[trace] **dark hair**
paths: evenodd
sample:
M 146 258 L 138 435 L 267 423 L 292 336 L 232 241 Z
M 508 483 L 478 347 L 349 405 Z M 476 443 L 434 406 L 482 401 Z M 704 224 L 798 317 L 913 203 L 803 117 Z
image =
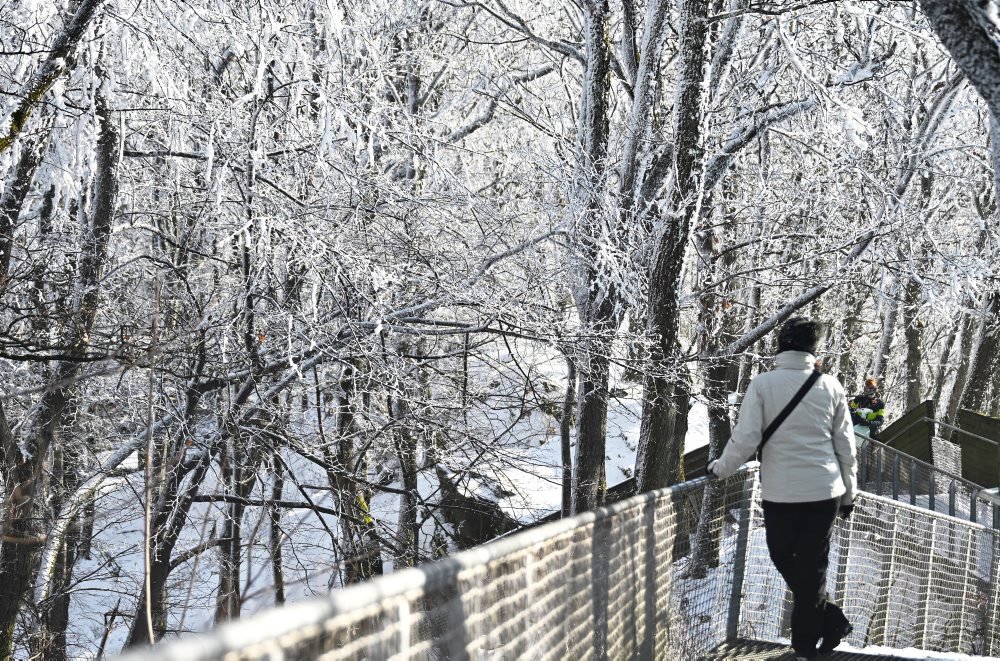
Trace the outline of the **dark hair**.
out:
M 778 352 L 789 351 L 801 351 L 810 353 L 815 355 L 818 349 L 820 337 L 825 329 L 822 322 L 804 317 L 793 317 L 785 322 L 778 335 Z

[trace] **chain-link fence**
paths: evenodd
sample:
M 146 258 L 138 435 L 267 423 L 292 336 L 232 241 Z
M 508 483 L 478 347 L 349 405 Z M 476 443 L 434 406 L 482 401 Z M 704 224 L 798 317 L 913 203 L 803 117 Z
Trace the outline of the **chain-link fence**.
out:
M 266 612 L 207 633 L 165 644 L 130 657 L 132 661 L 151 659 L 428 659 L 697 658 L 736 638 L 773 641 L 787 635 L 788 600 L 775 599 L 786 590 L 767 556 L 760 511 L 758 472 L 754 465 L 725 481 L 696 480 L 516 534 L 424 567 L 405 570 L 332 593 L 329 597 Z M 851 520 L 836 530 L 831 557 L 830 590 L 843 604 L 856 629 L 849 642 L 979 653 L 999 651 L 997 533 L 988 527 L 863 493 Z
M 1000 553 L 1000 534 L 992 528 L 883 497 L 861 493 L 851 519 L 837 524 L 831 544 L 827 591 L 842 606 L 855 631 L 846 641 L 858 647 L 878 645 L 894 648 L 914 648 L 989 656 L 1000 652 L 997 560 Z M 757 501 L 751 507 L 751 529 L 738 638 L 771 641 L 790 636 L 791 597 L 769 559 L 763 540 L 763 514 Z M 785 594 L 780 609 L 773 608 L 776 594 Z

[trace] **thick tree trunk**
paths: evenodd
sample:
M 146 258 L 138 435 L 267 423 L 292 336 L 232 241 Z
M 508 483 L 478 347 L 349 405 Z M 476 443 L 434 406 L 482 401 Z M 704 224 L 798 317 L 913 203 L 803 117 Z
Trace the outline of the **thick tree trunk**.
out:
M 944 410 L 945 415 L 944 421 L 954 426 L 956 421 L 973 356 L 972 355 L 975 337 L 976 321 L 974 315 L 966 314 L 961 324 L 959 347 L 959 354 L 954 361 L 958 366 L 947 406 Z M 952 430 L 945 428 L 943 436 L 949 440 L 952 435 Z
M 997 355 L 1000 350 L 1000 334 L 997 323 L 1000 318 L 1000 293 L 993 293 L 985 308 L 975 349 L 969 360 L 968 378 L 963 388 L 960 403 L 961 408 L 977 411 L 985 411 L 986 397 L 997 368 Z
M 560 430 L 562 473 L 562 509 L 561 514 L 564 519 L 572 514 L 573 475 L 572 450 L 572 421 L 575 407 L 577 374 L 574 361 L 568 355 L 566 359 L 567 366 L 566 389 L 560 421 Z
M 608 405 L 609 361 L 610 342 L 604 342 L 596 339 L 589 342 L 590 355 L 584 361 L 579 358 L 579 391 L 577 401 L 577 442 L 574 463 L 573 513 L 587 511 L 602 504 L 606 487 L 604 483 L 605 442 Z
M 646 379 L 636 467 L 637 491 L 644 492 L 678 482 L 682 472 L 683 440 L 676 437 L 676 418 L 680 411 L 678 402 L 684 395 L 680 379 L 678 336 L 679 313 L 678 306 L 679 280 L 690 227 L 699 209 L 703 153 L 701 127 L 706 51 L 708 4 L 706 0 L 684 0 L 681 6 L 678 78 L 673 125 L 674 144 L 673 155 L 675 182 L 669 200 L 669 210 L 664 211 L 663 228 L 654 241 L 647 307 L 647 336 L 653 340 L 650 358 L 651 368 Z
M 920 7 L 928 18 L 933 29 L 958 66 L 974 86 L 985 101 L 994 116 L 1000 116 L 1000 41 L 997 34 L 995 3 L 978 0 L 919 0 Z
M 922 378 L 921 373 L 923 360 L 922 345 L 922 324 L 917 315 L 921 298 L 921 288 L 919 280 L 915 277 L 911 277 L 904 288 L 903 313 L 903 321 L 906 346 L 906 371 L 907 375 L 905 411 L 911 410 L 922 402 Z
M 604 469 L 608 399 L 609 336 L 617 328 L 614 287 L 602 280 L 598 264 L 598 257 L 607 238 L 602 220 L 606 212 L 603 200 L 609 126 L 609 95 L 608 84 L 611 68 L 610 44 L 608 37 L 609 8 L 606 0 L 587 0 L 584 4 L 584 35 L 586 46 L 586 59 L 581 100 L 577 195 L 586 214 L 577 230 L 581 262 L 579 279 L 574 294 L 584 337 L 574 359 L 579 373 L 579 389 L 577 404 L 576 450 L 572 509 L 574 513 L 588 510 L 602 503 L 601 481 Z

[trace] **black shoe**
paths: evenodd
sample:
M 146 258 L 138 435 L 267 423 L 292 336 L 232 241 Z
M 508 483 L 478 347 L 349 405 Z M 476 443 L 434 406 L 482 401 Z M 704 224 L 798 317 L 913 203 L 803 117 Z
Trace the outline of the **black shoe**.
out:
M 833 651 L 842 641 L 846 637 L 852 633 L 854 627 L 848 623 L 842 627 L 833 632 L 828 635 L 824 635 L 821 645 L 819 647 L 819 653 L 825 653 Z
M 796 661 L 815 659 L 819 654 L 814 644 L 811 648 L 797 648 L 793 646 L 793 648 L 795 655 Z

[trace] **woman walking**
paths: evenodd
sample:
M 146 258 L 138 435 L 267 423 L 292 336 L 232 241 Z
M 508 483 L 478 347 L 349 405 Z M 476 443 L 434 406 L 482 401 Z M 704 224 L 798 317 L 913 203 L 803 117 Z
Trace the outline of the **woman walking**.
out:
M 792 616 L 792 644 L 798 659 L 811 659 L 834 649 L 853 629 L 839 607 L 827 597 L 826 584 L 830 539 L 838 512 L 844 519 L 851 515 L 856 487 L 856 450 L 845 390 L 835 378 L 815 371 L 816 355 L 823 325 L 815 320 L 799 317 L 786 321 L 779 334 L 775 369 L 752 379 L 740 408 L 739 419 L 721 456 L 708 464 L 708 471 L 721 479 L 730 476 L 761 448 L 761 485 L 767 547 L 772 561 L 788 585 L 794 600 Z

